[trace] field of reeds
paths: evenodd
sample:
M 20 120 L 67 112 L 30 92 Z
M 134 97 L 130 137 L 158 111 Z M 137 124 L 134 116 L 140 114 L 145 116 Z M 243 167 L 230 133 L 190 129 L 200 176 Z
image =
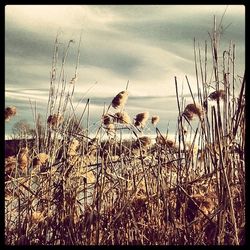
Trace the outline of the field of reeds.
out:
M 245 242 L 245 77 L 235 74 L 235 44 L 230 42 L 226 51 L 219 51 L 220 30 L 215 18 L 213 30 L 210 34 L 210 43 L 205 42 L 202 46 L 194 40 L 194 63 L 197 82 L 197 86 L 192 89 L 187 76 L 186 81 L 193 101 L 189 103 L 181 96 L 177 77 L 175 77 L 176 103 L 178 107 L 176 136 L 174 140 L 161 132 L 157 126 L 161 118 L 143 110 L 133 118 L 125 112 L 129 99 L 129 83 L 110 100 L 110 105 L 103 108 L 103 114 L 94 136 L 90 134 L 88 126 L 82 127 L 83 121 L 88 125 L 89 118 L 89 99 L 80 116 L 77 116 L 77 106 L 73 105 L 74 92 L 77 91 L 77 83 L 81 38 L 79 42 L 74 75 L 68 81 L 64 75 L 69 49 L 73 41 L 68 42 L 61 61 L 59 57 L 60 44 L 57 36 L 55 40 L 45 126 L 42 130 L 37 121 L 36 107 L 32 106 L 36 134 L 34 147 L 22 146 L 18 153 L 5 159 L 5 244 L 10 245 L 241 245 Z M 7 107 L 4 112 L 7 121 L 18 112 L 18 107 Z M 142 133 L 150 122 L 156 130 L 149 136 Z

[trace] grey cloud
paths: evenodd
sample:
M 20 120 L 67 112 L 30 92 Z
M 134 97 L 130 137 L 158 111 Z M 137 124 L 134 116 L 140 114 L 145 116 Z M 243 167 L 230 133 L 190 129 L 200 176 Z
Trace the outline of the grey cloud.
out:
M 47 37 L 40 32 L 35 33 L 28 30 L 23 29 L 19 29 L 18 26 L 14 27 L 10 24 L 6 24 L 5 39 L 5 52 L 7 55 L 14 56 L 19 58 L 32 59 L 37 58 L 41 62 L 49 62 L 47 57 L 52 51 L 53 41 L 48 41 Z
M 175 97 L 171 98 L 167 96 L 174 93 L 173 79 L 176 73 L 181 86 L 182 75 L 194 76 L 193 47 L 193 40 L 194 36 L 202 47 L 206 39 L 210 47 L 208 32 L 212 27 L 214 14 L 220 17 L 225 7 L 221 7 L 214 13 L 216 6 L 204 8 L 189 8 L 174 6 L 162 6 L 158 5 L 150 6 L 117 6 L 109 5 L 95 6 L 88 6 L 90 19 L 84 18 L 82 13 L 76 12 L 78 16 L 70 19 L 72 23 L 65 19 L 65 23 L 61 23 L 61 27 L 54 27 L 63 20 L 61 16 L 45 29 L 37 29 L 37 25 L 30 25 L 33 19 L 39 22 L 31 12 L 29 25 L 17 18 L 6 18 L 5 41 L 5 51 L 6 65 L 5 69 L 6 87 L 6 104 L 17 105 L 20 110 L 19 116 L 25 116 L 28 120 L 32 120 L 28 99 L 30 90 L 36 90 L 35 95 L 44 97 L 48 95 L 49 77 L 55 36 L 58 29 L 70 29 L 61 35 L 59 40 L 63 42 L 60 48 L 60 61 L 63 50 L 69 39 L 73 39 L 77 42 L 72 44 L 66 66 L 67 72 L 73 72 L 76 60 L 77 44 L 80 31 L 83 27 L 79 73 L 80 80 L 79 84 L 83 92 L 96 81 L 100 82 L 97 92 L 108 97 L 104 98 L 95 98 L 95 89 L 91 93 L 91 111 L 92 121 L 100 119 L 104 103 L 108 104 L 112 101 L 113 87 L 125 86 L 127 79 L 131 81 L 131 92 L 143 95 L 152 94 L 167 95 L 163 98 L 151 96 L 140 98 L 136 96 L 129 96 L 126 108 L 132 116 L 141 111 L 148 110 L 153 114 L 159 114 L 161 118 L 160 126 L 164 130 L 169 121 L 173 132 L 176 124 L 177 110 Z M 231 12 L 234 7 L 229 7 L 223 22 L 224 27 L 232 23 L 222 36 L 221 49 L 228 48 L 230 39 L 236 43 L 237 73 L 244 69 L 245 38 L 244 17 L 235 10 Z M 74 96 L 76 102 L 80 99 L 82 94 L 78 89 Z M 112 17 L 101 23 L 101 18 L 106 16 L 105 12 Z M 45 105 L 43 98 L 43 107 L 38 107 L 40 111 L 44 113 Z M 157 92 L 157 87 L 162 86 L 166 83 L 165 87 Z M 12 123 L 8 123 L 6 128 L 9 129 Z M 28 96 L 25 102 L 24 96 Z
M 135 70 L 140 63 L 140 59 L 135 55 L 130 54 L 118 49 L 113 48 L 112 45 L 117 42 L 108 39 L 108 33 L 104 36 L 100 36 L 96 39 L 86 38 L 81 45 L 81 58 L 80 62 L 82 66 L 88 65 L 95 66 L 107 69 L 123 76 L 132 76 Z M 20 30 L 10 25 L 6 31 L 5 44 L 6 42 L 6 56 L 15 56 L 15 58 L 19 58 L 19 62 L 26 60 L 32 61 L 35 63 L 41 63 L 50 65 L 52 60 L 54 41 L 43 35 L 29 31 Z M 67 59 L 68 64 L 75 64 L 76 60 L 76 51 L 77 42 L 72 48 Z M 61 47 L 61 55 L 63 49 Z
M 185 19 L 181 18 L 174 21 L 162 20 L 135 21 L 133 22 L 129 21 L 117 22 L 113 24 L 114 28 L 123 32 L 126 32 L 126 35 L 131 33 L 130 37 L 135 39 L 138 38 L 143 38 L 145 42 L 149 42 L 167 49 L 168 42 L 173 42 L 178 45 L 183 44 L 192 44 L 193 38 L 195 37 L 202 41 L 209 39 L 208 33 L 211 29 L 212 23 L 207 23 L 207 18 L 202 22 L 202 16 L 195 16 L 192 18 L 187 18 Z M 228 27 L 227 32 L 223 33 L 223 38 L 226 40 L 234 38 L 236 42 L 244 43 L 244 27 L 242 26 L 243 20 L 234 19 L 236 20 L 229 20 L 233 23 Z
M 100 43 L 101 48 L 100 46 L 97 51 L 94 47 L 86 49 L 85 51 L 83 47 L 82 56 L 82 65 L 88 65 L 97 66 L 102 68 L 106 68 L 115 73 L 124 76 L 128 77 L 129 76 L 131 77 L 138 66 L 141 64 L 140 59 L 135 56 L 128 53 L 128 54 L 111 48 L 113 47 L 111 46 L 106 47 L 104 44 L 103 47 Z

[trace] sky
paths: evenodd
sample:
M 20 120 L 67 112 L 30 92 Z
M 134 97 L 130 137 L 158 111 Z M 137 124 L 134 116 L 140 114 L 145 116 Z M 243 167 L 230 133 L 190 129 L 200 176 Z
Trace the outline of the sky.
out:
M 5 106 L 16 105 L 18 113 L 13 119 L 5 124 L 5 135 L 9 136 L 14 123 L 21 119 L 25 119 L 32 124 L 32 114 L 30 102 L 36 102 L 37 112 L 45 115 L 48 96 L 54 42 L 58 32 L 62 50 L 71 39 L 75 41 L 71 46 L 65 67 L 66 77 L 71 78 L 74 72 L 79 38 L 82 32 L 78 73 L 79 77 L 75 87 L 74 105 L 84 96 L 83 102 L 78 107 L 79 114 L 86 103 L 87 98 L 90 98 L 90 114 L 92 127 L 100 121 L 104 103 L 108 106 L 116 94 L 125 89 L 128 80 L 129 82 L 129 98 L 125 110 L 133 117 L 140 112 L 148 111 L 152 115 L 160 115 L 159 127 L 165 132 L 168 127 L 173 134 L 178 114 L 175 93 L 174 77 L 177 77 L 179 87 L 184 95 L 189 94 L 185 78 L 187 76 L 194 92 L 196 84 L 194 61 L 193 43 L 194 37 L 199 43 L 203 52 L 205 39 L 210 44 L 209 32 L 212 30 L 214 14 L 219 21 L 226 8 L 222 24 L 226 28 L 221 37 L 220 50 L 227 49 L 231 40 L 236 44 L 236 74 L 243 77 L 245 66 L 245 7 L 241 5 L 99 5 L 9 5 L 5 6 Z M 149 126 L 145 132 L 149 132 L 153 129 Z M 187 96 L 187 102 L 191 99 Z

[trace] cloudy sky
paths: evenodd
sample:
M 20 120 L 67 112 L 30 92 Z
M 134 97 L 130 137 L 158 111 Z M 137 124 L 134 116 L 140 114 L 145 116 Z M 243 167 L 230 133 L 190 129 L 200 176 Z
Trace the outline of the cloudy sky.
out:
M 245 66 L 245 10 L 244 5 L 108 5 L 6 5 L 5 12 L 5 106 L 12 105 L 17 107 L 18 115 L 11 121 L 6 124 L 6 134 L 10 133 L 12 125 L 21 118 L 32 122 L 31 110 L 29 100 L 36 101 L 38 112 L 45 114 L 48 96 L 49 82 L 54 42 L 58 31 L 62 49 L 70 39 L 77 41 L 70 47 L 69 56 L 65 68 L 66 75 L 71 79 L 74 71 L 79 37 L 82 31 L 82 39 L 80 53 L 79 77 L 75 91 L 75 103 L 83 96 L 90 99 L 90 113 L 93 123 L 98 121 L 103 110 L 103 103 L 108 104 L 117 93 L 125 89 L 127 81 L 129 80 L 129 98 L 126 109 L 133 118 L 138 112 L 147 111 L 152 115 L 161 115 L 160 127 L 166 130 L 169 123 L 173 133 L 176 122 L 177 112 L 174 82 L 175 75 L 184 94 L 189 93 L 184 75 L 187 75 L 192 86 L 196 85 L 193 55 L 193 41 L 194 37 L 199 41 L 203 52 L 205 39 L 210 45 L 208 32 L 212 29 L 214 14 L 219 21 L 226 8 L 227 8 L 222 24 L 226 29 L 221 38 L 221 51 L 228 48 L 230 40 L 236 44 L 236 73 L 242 77 Z

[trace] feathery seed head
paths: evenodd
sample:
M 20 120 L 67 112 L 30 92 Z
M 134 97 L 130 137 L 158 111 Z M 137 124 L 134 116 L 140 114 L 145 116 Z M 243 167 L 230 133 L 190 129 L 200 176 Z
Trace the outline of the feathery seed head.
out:
M 156 138 L 156 143 L 163 146 L 167 146 L 169 148 L 174 148 L 176 146 L 174 141 L 170 139 L 165 138 L 162 136 L 158 135 Z
M 155 125 L 159 122 L 160 118 L 159 116 L 152 116 L 152 117 L 151 121 L 152 125 L 157 126 Z
M 209 99 L 212 100 L 218 100 L 220 99 L 225 100 L 226 94 L 224 90 L 217 90 L 219 91 L 215 91 L 211 93 L 210 92 Z
M 115 120 L 114 118 L 115 122 L 125 124 L 129 124 L 131 123 L 131 119 L 127 113 L 123 111 L 124 112 L 119 112 L 115 113 Z
M 110 133 L 114 133 L 115 131 L 115 125 L 112 123 L 111 123 L 107 125 L 106 128 L 109 134 Z
M 102 119 L 103 124 L 107 126 L 112 123 L 112 120 L 110 116 L 108 115 L 104 115 L 103 114 Z
M 199 105 L 192 104 L 188 104 L 185 109 L 183 113 L 183 114 L 188 120 L 192 120 L 193 119 L 195 115 L 199 117 L 199 118 L 203 117 L 203 112 L 204 114 L 202 107 Z
M 141 137 L 137 139 L 137 143 L 135 143 L 139 146 L 140 143 L 142 147 L 147 147 L 151 145 L 151 138 L 147 136 L 142 136 L 144 137 Z
M 45 164 L 47 161 L 49 157 L 46 153 L 39 153 L 37 156 L 41 163 L 41 164 Z
M 122 91 L 119 93 L 113 98 L 112 103 L 112 107 L 115 108 L 115 109 L 124 107 L 127 101 L 128 97 L 128 91 Z
M 67 151 L 68 156 L 73 156 L 77 154 L 77 151 L 76 153 L 78 146 L 79 148 L 79 141 L 77 139 L 73 138 L 71 142 L 69 144 L 68 153 Z
M 47 122 L 49 125 L 50 126 L 54 129 L 58 126 L 63 122 L 63 116 L 55 114 L 51 115 L 50 115 L 47 120 Z
M 11 117 L 15 116 L 16 114 L 16 107 L 12 106 L 11 107 L 7 107 L 5 110 L 5 121 L 9 121 Z
M 137 114 L 135 120 L 135 124 L 133 124 L 137 127 L 141 127 L 141 128 L 145 127 L 147 121 L 149 117 L 149 112 L 145 112 Z

